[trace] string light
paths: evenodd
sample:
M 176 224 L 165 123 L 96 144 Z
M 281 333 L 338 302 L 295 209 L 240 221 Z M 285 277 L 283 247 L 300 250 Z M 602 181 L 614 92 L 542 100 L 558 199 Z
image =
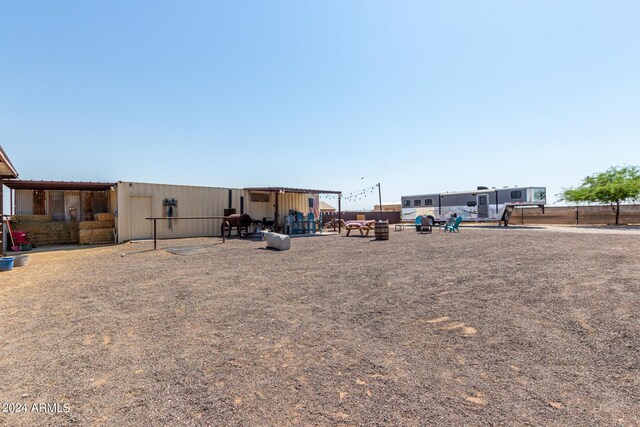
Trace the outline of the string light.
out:
M 345 193 L 341 195 L 331 194 L 326 195 L 322 196 L 323 199 L 334 200 L 340 198 L 346 201 L 359 201 L 365 199 L 370 194 L 374 194 L 377 185 L 373 185 L 375 186 L 368 187 L 348 193 Z

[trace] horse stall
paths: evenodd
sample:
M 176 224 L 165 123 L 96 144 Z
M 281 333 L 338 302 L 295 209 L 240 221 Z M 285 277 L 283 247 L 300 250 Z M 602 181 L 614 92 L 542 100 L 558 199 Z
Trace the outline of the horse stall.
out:
M 37 246 L 45 245 L 113 243 L 115 236 L 114 211 L 115 205 L 115 183 L 81 182 L 40 181 L 10 180 L 4 182 L 11 192 L 11 225 L 14 231 L 25 232 L 30 242 Z

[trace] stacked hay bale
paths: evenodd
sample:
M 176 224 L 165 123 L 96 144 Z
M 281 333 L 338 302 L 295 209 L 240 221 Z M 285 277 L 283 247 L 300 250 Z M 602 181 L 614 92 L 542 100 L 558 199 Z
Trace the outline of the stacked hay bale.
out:
M 51 215 L 14 215 L 11 219 L 14 230 L 22 230 L 27 232 L 27 236 L 30 242 L 37 246 L 44 245 L 61 244 L 78 243 L 79 235 L 78 222 L 54 221 Z
M 84 221 L 79 223 L 79 243 L 82 244 L 105 243 L 110 243 L 114 241 L 114 216 L 110 213 L 99 213 L 94 215 L 95 221 Z

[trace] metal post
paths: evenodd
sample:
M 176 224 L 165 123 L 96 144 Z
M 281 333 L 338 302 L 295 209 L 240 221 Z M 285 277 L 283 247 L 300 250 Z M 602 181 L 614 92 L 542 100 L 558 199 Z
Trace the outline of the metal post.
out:
M 275 206 L 274 219 L 274 228 L 275 232 L 279 232 L 279 225 L 280 227 L 279 220 L 279 206 L 278 202 L 279 194 L 279 190 L 275 192 L 274 191 L 275 197 Z
M 3 184 L 1 176 L 0 179 L 0 231 L 2 234 L 0 237 L 0 241 L 2 242 L 2 246 L 0 249 L 2 256 L 4 256 L 6 249 L 5 250 L 6 244 L 6 232 L 4 226 L 4 209 L 3 188 Z M 11 188 L 9 191 L 11 192 Z
M 156 222 L 157 222 L 155 218 L 153 220 L 153 226 L 154 244 L 154 250 L 156 250 L 157 246 L 156 226 Z
M 377 184 L 379 191 L 379 205 L 380 221 L 384 220 L 383 219 L 383 213 L 381 199 L 381 190 L 380 183 Z
M 338 230 L 340 234 L 341 232 L 341 194 L 339 194 L 338 199 Z

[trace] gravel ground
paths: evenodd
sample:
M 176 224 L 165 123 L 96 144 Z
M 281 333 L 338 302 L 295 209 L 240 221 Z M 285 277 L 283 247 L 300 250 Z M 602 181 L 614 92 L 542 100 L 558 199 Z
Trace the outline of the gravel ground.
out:
M 194 247 L 194 254 L 187 256 L 152 250 L 152 242 L 33 254 L 29 266 L 0 274 L 0 402 L 26 404 L 27 412 L 0 413 L 0 426 L 68 425 L 222 425 L 226 426 L 303 425 L 556 425 L 640 425 L 640 262 L 640 241 L 636 232 L 577 233 L 573 230 L 463 227 L 459 234 L 392 232 L 390 241 L 378 242 L 363 237 L 326 236 L 294 239 L 290 252 L 265 251 L 263 242 L 231 240 L 223 245 L 216 239 L 185 239 L 159 242 L 160 248 Z M 30 412 L 34 403 L 59 403 L 59 413 Z

